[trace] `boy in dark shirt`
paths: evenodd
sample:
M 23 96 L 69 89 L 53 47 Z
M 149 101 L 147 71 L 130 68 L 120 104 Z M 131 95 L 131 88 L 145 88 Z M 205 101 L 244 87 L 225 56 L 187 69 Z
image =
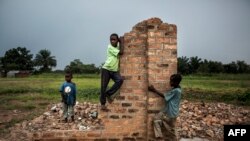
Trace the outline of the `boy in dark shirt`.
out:
M 60 89 L 61 97 L 62 97 L 63 109 L 63 117 L 65 122 L 67 122 L 70 117 L 73 122 L 74 120 L 74 107 L 76 103 L 76 85 L 71 80 L 73 77 L 72 73 L 68 72 L 66 72 L 65 77 L 65 81 L 62 85 Z

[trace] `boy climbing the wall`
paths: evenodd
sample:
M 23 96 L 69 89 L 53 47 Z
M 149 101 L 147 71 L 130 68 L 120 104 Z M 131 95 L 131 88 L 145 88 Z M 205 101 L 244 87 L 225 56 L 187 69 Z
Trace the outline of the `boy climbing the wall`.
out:
M 111 97 L 121 86 L 123 82 L 123 80 L 119 72 L 119 56 L 123 54 L 123 46 L 124 38 L 122 37 L 119 38 L 117 34 L 115 33 L 114 33 L 110 35 L 110 44 L 108 45 L 107 54 L 107 58 L 104 65 L 102 66 L 101 73 L 101 94 L 100 96 L 101 110 L 106 111 L 108 110 L 106 106 L 105 107 L 106 101 L 106 97 L 109 103 L 110 103 L 114 100 Z M 106 90 L 110 80 L 111 78 L 114 82 L 113 86 L 108 90 Z

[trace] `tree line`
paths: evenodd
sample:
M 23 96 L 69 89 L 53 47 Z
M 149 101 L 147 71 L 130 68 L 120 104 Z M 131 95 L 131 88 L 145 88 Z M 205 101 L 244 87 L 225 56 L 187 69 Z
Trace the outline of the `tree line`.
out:
M 30 71 L 34 73 L 52 72 L 52 68 L 56 67 L 57 63 L 56 58 L 57 57 L 53 56 L 49 50 L 45 49 L 40 50 L 36 55 L 34 59 L 33 58 L 33 54 L 31 54 L 29 50 L 25 47 L 17 47 L 6 51 L 4 56 L 0 58 L 0 71 L 3 76 L 7 76 L 7 73 L 12 70 L 16 70 L 23 71 L 21 70 Z M 98 73 L 100 69 L 93 64 L 83 64 L 79 59 L 75 59 L 68 65 L 64 68 L 64 71 L 71 71 L 74 73 Z
M 53 56 L 49 50 L 45 49 L 40 50 L 35 56 L 34 60 L 32 55 L 29 50 L 24 47 L 16 47 L 18 48 L 13 48 L 5 52 L 5 55 L 2 57 L 0 57 L 0 71 L 5 77 L 9 71 L 14 70 L 27 70 L 31 71 L 35 73 L 52 72 L 52 68 L 57 66 L 57 62 L 55 56 Z M 222 62 L 208 60 L 204 59 L 204 60 L 196 56 L 189 58 L 185 56 L 176 58 L 178 59 L 178 64 L 177 68 L 178 72 L 184 75 L 188 74 L 203 73 L 235 73 L 233 74 L 242 73 L 250 73 L 250 65 L 249 65 L 243 61 L 239 61 L 233 62 L 226 64 L 220 63 Z M 95 64 L 85 64 L 79 59 L 75 59 L 68 64 L 70 65 L 66 65 L 63 71 L 70 71 L 74 73 L 100 73 L 100 69 L 102 65 L 96 68 Z
M 194 57 L 187 58 L 186 56 L 181 56 L 183 57 L 178 57 L 178 72 L 182 74 L 186 74 L 205 73 L 230 73 L 234 74 L 241 73 L 250 73 L 250 65 L 249 65 L 244 61 L 233 61 L 230 63 L 226 64 L 220 63 L 222 62 L 208 60 L 204 59 L 204 60 L 196 56 Z

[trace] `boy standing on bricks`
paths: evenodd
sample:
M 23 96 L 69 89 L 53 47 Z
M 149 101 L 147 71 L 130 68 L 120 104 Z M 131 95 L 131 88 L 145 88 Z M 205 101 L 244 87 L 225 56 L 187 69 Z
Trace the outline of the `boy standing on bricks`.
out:
M 74 120 L 74 107 L 76 103 L 76 85 L 70 80 L 74 77 L 73 76 L 71 72 L 66 72 L 65 77 L 65 81 L 62 85 L 60 89 L 61 97 L 62 97 L 63 109 L 63 118 L 65 122 L 68 122 L 68 120 L 70 117 L 73 122 Z

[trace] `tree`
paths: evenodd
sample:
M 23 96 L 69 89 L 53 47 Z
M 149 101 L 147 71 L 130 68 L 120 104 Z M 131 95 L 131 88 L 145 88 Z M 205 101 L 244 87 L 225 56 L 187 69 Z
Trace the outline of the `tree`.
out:
M 233 74 L 237 73 L 237 68 L 238 70 L 237 64 L 235 62 L 231 62 L 231 63 L 223 65 L 224 67 L 224 72 L 227 73 L 235 73 Z
M 0 57 L 0 75 L 1 77 L 4 71 L 3 68 L 2 58 L 4 57 Z
M 247 73 L 249 68 L 249 66 L 243 61 L 237 61 L 238 71 L 238 73 Z
M 83 73 L 99 73 L 99 68 L 98 68 L 93 64 L 84 64 L 83 69 Z
M 38 54 L 36 56 L 34 60 L 34 62 L 35 66 L 36 66 L 40 67 L 39 71 L 44 72 L 50 72 L 52 69 L 52 67 L 56 67 L 57 63 L 56 58 L 55 60 L 55 56 L 51 56 L 51 52 L 49 50 L 45 49 L 41 50 L 40 50 Z
M 71 71 L 73 73 L 82 73 L 83 71 L 83 63 L 79 60 L 81 59 L 77 59 L 73 60 L 71 63 L 70 61 L 70 65 L 67 65 L 64 70 L 67 71 Z
M 213 61 L 209 61 L 208 63 L 209 73 L 219 73 L 224 72 L 224 68 L 221 62 Z
M 84 64 L 79 60 L 81 59 L 77 59 L 73 60 L 71 63 L 70 61 L 70 65 L 67 65 L 64 70 L 66 71 L 70 71 L 74 73 L 97 73 L 99 72 L 99 68 L 95 67 L 95 65 L 93 64 Z
M 196 56 L 194 57 L 190 57 L 189 61 L 189 65 L 191 73 L 196 73 L 197 72 L 201 62 L 201 59 Z
M 19 47 L 11 49 L 7 51 L 6 50 L 4 57 L 1 58 L 1 69 L 3 70 L 5 77 L 7 73 L 7 72 L 11 70 L 33 70 L 33 61 L 32 63 L 33 54 L 30 54 L 30 51 L 28 50 L 24 47 Z
M 206 60 L 202 61 L 197 71 L 200 73 L 209 73 L 209 67 L 208 63 L 209 65 L 208 60 L 204 59 Z
M 177 67 L 178 73 L 185 74 L 189 74 L 190 73 L 189 68 L 189 59 L 185 56 L 186 57 L 181 56 L 183 57 L 178 57 L 178 63 L 177 61 L 178 69 Z

